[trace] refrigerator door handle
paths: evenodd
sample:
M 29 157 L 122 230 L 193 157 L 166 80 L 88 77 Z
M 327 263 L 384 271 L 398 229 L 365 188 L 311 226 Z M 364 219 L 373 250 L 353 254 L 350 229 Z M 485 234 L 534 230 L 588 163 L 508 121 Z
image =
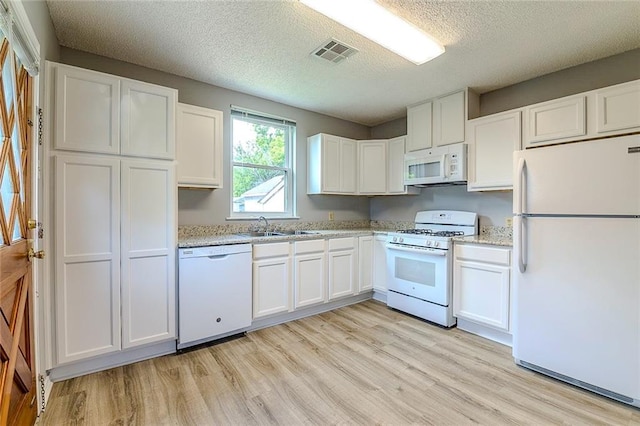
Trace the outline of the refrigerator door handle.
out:
M 515 202 L 514 214 L 522 214 L 524 210 L 526 191 L 526 180 L 525 176 L 526 160 L 523 158 L 519 158 L 516 171 L 516 178 L 514 188 L 514 204 Z
M 522 216 L 515 216 L 515 222 L 517 234 L 518 247 L 517 245 L 518 253 L 518 266 L 520 273 L 525 273 L 527 268 L 526 237 L 526 217 Z

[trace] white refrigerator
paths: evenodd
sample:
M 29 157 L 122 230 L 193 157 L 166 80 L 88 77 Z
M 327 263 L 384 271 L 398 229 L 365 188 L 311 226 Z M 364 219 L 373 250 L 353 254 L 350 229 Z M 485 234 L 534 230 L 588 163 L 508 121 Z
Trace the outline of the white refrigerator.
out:
M 514 311 L 513 354 L 517 364 L 635 406 L 640 406 L 640 135 L 627 136 L 531 149 L 514 153 L 514 264 Z

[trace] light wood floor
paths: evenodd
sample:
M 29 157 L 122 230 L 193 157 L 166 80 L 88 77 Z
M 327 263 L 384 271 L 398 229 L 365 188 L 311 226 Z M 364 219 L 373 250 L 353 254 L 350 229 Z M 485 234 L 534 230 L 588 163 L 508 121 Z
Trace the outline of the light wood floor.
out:
M 110 424 L 178 425 L 331 424 L 433 424 L 452 425 L 475 424 L 495 425 L 508 424 L 640 424 L 640 411 L 534 373 L 514 365 L 509 348 L 456 329 L 445 330 L 389 309 L 375 300 L 362 303 L 304 319 L 250 333 L 246 337 L 178 355 L 167 356 L 66 381 L 55 384 L 46 411 L 40 421 L 42 425 L 75 424 L 95 425 Z

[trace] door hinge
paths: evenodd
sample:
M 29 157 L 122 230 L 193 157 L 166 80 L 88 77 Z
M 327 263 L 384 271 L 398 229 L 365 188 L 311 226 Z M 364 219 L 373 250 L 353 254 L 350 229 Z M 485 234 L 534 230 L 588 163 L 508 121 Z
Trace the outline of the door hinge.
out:
M 33 127 L 34 124 L 32 120 L 31 119 L 27 119 L 27 122 L 28 126 Z

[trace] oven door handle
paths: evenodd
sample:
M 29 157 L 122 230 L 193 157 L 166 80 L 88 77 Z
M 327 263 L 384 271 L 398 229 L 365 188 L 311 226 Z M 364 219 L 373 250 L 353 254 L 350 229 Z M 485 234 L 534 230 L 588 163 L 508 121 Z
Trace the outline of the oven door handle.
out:
M 390 250 L 420 254 L 434 255 L 439 256 L 446 256 L 448 250 L 436 249 L 427 248 L 423 249 L 419 248 L 413 248 L 405 246 L 401 246 L 396 244 L 391 243 L 387 243 L 386 248 Z

